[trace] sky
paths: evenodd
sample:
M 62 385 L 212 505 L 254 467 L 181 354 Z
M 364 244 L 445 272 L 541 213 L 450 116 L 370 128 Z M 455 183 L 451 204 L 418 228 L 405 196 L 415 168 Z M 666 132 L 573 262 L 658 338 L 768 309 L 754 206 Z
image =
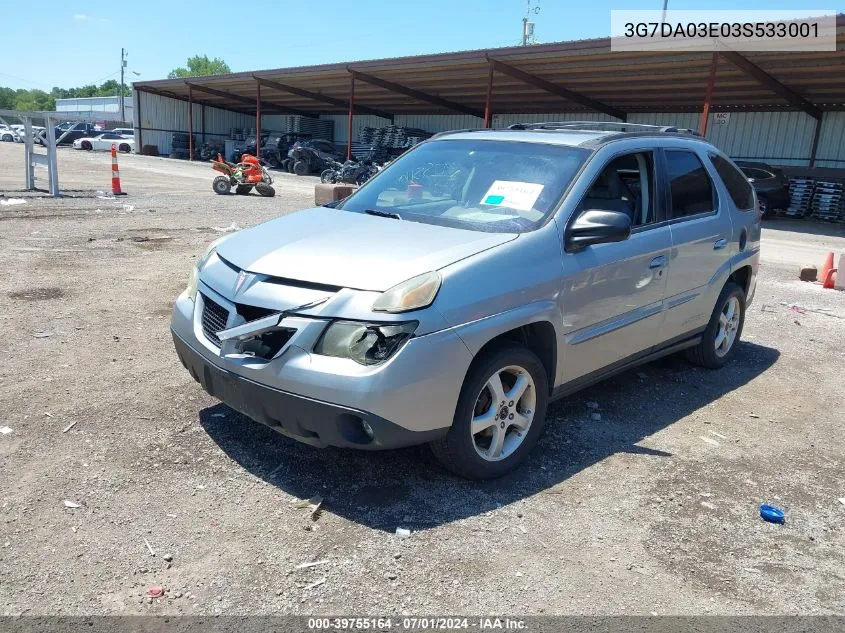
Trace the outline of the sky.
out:
M 45 0 L 33 6 L 33 12 L 22 10 L 10 0 L 0 0 L 0 86 L 49 90 L 54 86 L 67 88 L 119 78 L 121 46 L 128 50 L 127 81 L 161 79 L 195 53 L 224 59 L 234 71 L 243 71 L 515 45 L 521 41 L 522 19 L 526 12 L 526 0 L 270 0 L 180 0 Z M 609 36 L 610 9 L 660 9 L 663 0 L 531 0 L 541 10 L 533 16 L 537 43 Z M 843 13 L 845 0 L 669 0 L 669 9 L 828 9 Z

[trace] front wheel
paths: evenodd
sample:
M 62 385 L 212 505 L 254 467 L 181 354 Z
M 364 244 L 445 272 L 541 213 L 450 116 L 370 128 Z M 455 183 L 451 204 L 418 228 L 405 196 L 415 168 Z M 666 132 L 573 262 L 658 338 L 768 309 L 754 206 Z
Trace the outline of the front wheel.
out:
M 492 479 L 506 474 L 522 463 L 536 444 L 544 426 L 548 395 L 548 379 L 544 366 L 534 353 L 520 345 L 508 344 L 494 348 L 473 362 L 462 387 L 451 428 L 447 436 L 430 444 L 434 454 L 445 467 L 458 475 L 472 479 Z
M 88 150 L 89 151 L 93 149 L 92 145 L 91 143 L 87 141 L 83 141 L 81 144 L 81 148 L 84 150 Z
M 722 290 L 712 313 L 711 318 L 699 344 L 689 349 L 686 354 L 688 359 L 695 364 L 712 369 L 722 368 L 734 355 L 743 329 L 746 306 L 745 294 L 742 288 L 730 280 Z
M 7 142 L 11 142 L 14 140 L 13 139 L 12 135 L 8 134 L 4 134 L 2 137 L 2 141 Z
M 335 181 L 333 177 L 335 173 L 333 169 L 325 169 L 320 175 L 320 179 L 321 183 L 331 183 Z
M 231 187 L 230 179 L 225 176 L 218 176 L 214 178 L 212 185 L 214 192 L 220 195 L 229 194 Z
M 309 171 L 308 164 L 304 161 L 295 161 L 292 168 L 293 173 L 299 176 L 307 175 Z

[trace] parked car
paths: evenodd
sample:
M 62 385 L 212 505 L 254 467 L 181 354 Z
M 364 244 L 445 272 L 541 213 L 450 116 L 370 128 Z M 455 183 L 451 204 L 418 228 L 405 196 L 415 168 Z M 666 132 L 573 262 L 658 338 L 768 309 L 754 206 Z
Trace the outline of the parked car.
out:
M 95 135 L 76 139 L 73 143 L 74 149 L 91 150 L 105 150 L 110 151 L 113 144 L 117 146 L 117 150 L 121 152 L 127 153 L 134 150 L 134 138 L 128 138 L 122 135 L 111 132 L 103 132 Z
M 684 349 L 692 362 L 717 370 L 743 351 L 739 343 L 746 310 L 754 295 L 759 261 L 761 223 L 752 186 L 729 158 L 700 137 L 650 126 L 591 124 L 533 124 L 520 129 L 462 131 L 438 135 L 407 152 L 345 200 L 284 216 L 218 239 L 195 261 L 186 290 L 177 298 L 170 323 L 176 350 L 184 366 L 206 391 L 240 412 L 284 434 L 311 445 L 381 449 L 428 442 L 445 467 L 468 478 L 497 478 L 523 462 L 540 438 L 549 402 L 638 364 Z M 425 173 L 444 174 L 431 189 Z
M 7 142 L 20 142 L 21 138 L 17 131 L 11 127 L 4 124 L 0 124 L 0 141 Z
M 84 137 L 93 137 L 98 133 L 93 124 L 85 122 L 66 122 L 59 125 L 55 128 L 55 133 L 57 145 L 72 145 L 73 142 Z M 63 139 L 62 137 L 61 136 L 67 132 Z
M 292 165 L 292 159 L 288 158 L 289 149 L 298 141 L 307 140 L 311 138 L 311 134 L 295 132 L 289 132 L 282 134 L 271 134 L 262 145 L 261 154 L 261 158 L 275 168 L 285 169 L 289 171 L 288 167 Z
M 314 140 L 297 141 L 288 152 L 288 156 L 291 160 L 291 171 L 298 175 L 305 175 L 311 173 L 319 173 L 331 166 L 333 162 L 342 162 L 346 160 L 346 150 L 340 148 L 330 141 L 321 139 L 312 139 Z
M 781 169 L 759 162 L 737 161 L 737 165 L 750 181 L 757 195 L 760 211 L 765 217 L 775 210 L 779 209 L 783 210 L 788 209 L 790 204 L 789 189 L 789 181 Z

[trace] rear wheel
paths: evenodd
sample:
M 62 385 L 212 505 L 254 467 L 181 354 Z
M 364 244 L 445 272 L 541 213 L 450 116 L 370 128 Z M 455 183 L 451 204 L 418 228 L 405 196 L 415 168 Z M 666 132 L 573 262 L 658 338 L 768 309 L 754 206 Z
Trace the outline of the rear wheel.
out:
M 536 444 L 544 426 L 548 395 L 548 379 L 543 365 L 536 355 L 524 347 L 513 344 L 504 344 L 485 353 L 473 362 L 462 387 L 451 428 L 447 436 L 432 443 L 431 448 L 437 458 L 446 468 L 459 475 L 473 479 L 489 479 L 502 476 L 522 463 Z
M 330 183 L 334 181 L 333 177 L 335 173 L 333 169 L 325 169 L 320 175 L 320 179 L 321 183 Z
M 238 195 L 247 195 L 253 190 L 253 185 L 249 184 L 236 185 L 235 192 Z
M 118 147 L 118 150 L 123 153 L 129 153 L 131 149 L 130 145 L 125 143 L 121 143 Z
M 225 176 L 218 176 L 214 178 L 212 185 L 214 192 L 221 195 L 225 194 L 229 194 L 231 189 L 231 184 L 229 178 Z
M 257 183 L 255 186 L 256 191 L 263 197 L 275 197 L 275 189 L 271 186 L 265 183 Z
M 305 161 L 295 161 L 292 168 L 293 173 L 300 176 L 308 174 L 309 170 L 308 165 Z
M 13 136 L 10 134 L 3 134 L 2 137 L 2 141 L 7 142 L 12 142 L 13 140 Z
M 745 293 L 736 283 L 729 281 L 722 290 L 712 313 L 710 321 L 702 336 L 701 342 L 696 346 L 687 350 L 686 356 L 691 362 L 708 368 L 715 369 L 721 368 L 734 356 L 743 329 L 745 313 Z

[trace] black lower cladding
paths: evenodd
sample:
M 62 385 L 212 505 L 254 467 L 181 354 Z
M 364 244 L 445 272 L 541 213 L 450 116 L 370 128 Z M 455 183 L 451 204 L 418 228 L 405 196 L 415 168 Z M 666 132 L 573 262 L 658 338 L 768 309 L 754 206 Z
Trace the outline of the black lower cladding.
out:
M 182 363 L 207 392 L 241 413 L 289 437 L 319 447 L 331 446 L 375 450 L 395 448 L 425 443 L 443 436 L 448 432 L 448 427 L 431 431 L 417 432 L 406 429 L 371 413 L 328 403 L 283 391 L 261 384 L 220 368 L 210 363 L 172 331 L 175 348 Z M 362 421 L 367 423 L 374 433 L 372 439 L 365 432 Z

